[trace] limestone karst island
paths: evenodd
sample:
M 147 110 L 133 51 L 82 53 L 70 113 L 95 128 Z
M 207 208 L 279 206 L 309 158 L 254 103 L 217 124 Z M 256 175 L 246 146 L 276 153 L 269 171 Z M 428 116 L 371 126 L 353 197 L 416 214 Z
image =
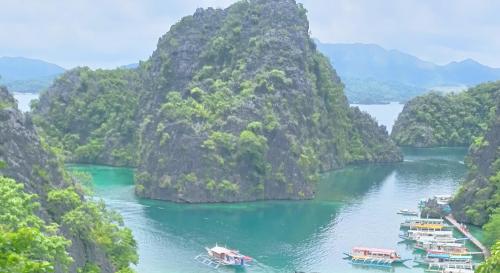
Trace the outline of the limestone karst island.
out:
M 371 273 L 382 272 L 409 273 L 500 273 L 500 44 L 493 33 L 500 33 L 500 3 L 468 1 L 215 0 L 169 1 L 10 1 L 0 4 L 0 266 L 0 273 Z

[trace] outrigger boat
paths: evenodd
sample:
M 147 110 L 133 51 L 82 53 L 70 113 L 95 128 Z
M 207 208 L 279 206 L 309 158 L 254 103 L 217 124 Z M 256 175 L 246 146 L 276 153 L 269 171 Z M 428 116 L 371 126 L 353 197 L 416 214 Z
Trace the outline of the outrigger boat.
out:
M 401 228 L 411 228 L 417 225 L 432 224 L 439 225 L 443 225 L 444 227 L 444 221 L 443 219 L 427 218 L 420 218 L 416 219 L 409 219 L 402 223 L 401 224 Z
M 364 247 L 354 247 L 350 253 L 343 253 L 350 259 L 352 264 L 361 265 L 377 266 L 386 267 L 390 267 L 394 264 L 398 263 L 401 264 L 411 259 L 403 259 L 397 254 L 395 250 L 389 249 L 368 248 Z
M 398 214 L 408 216 L 418 216 L 418 212 L 417 211 L 413 211 L 409 209 L 401 209 L 396 213 Z
M 411 241 L 425 240 L 429 241 L 433 240 L 438 241 L 441 239 L 450 240 L 455 240 L 453 237 L 453 231 L 447 231 L 449 230 L 444 231 L 440 230 L 436 231 L 424 230 L 408 230 L 404 235 L 400 235 L 400 238 Z
M 434 268 L 443 269 L 447 268 L 466 269 L 473 269 L 472 256 L 463 256 L 441 255 L 440 256 L 434 255 L 430 256 L 428 254 L 425 259 L 421 260 L 415 260 L 415 262 L 419 264 L 428 265 L 430 269 Z
M 450 230 L 451 226 L 440 224 L 416 224 L 411 226 L 410 225 L 410 230 L 431 231 Z
M 230 266 L 243 267 L 247 266 L 253 260 L 251 257 L 243 255 L 237 250 L 230 249 L 225 247 L 219 246 L 217 244 L 211 248 L 205 248 L 208 255 L 201 254 L 195 257 L 195 260 L 208 266 L 212 267 L 216 269 L 221 265 L 226 266 Z
M 420 249 L 430 253 L 450 253 L 459 255 L 468 253 L 468 250 L 463 243 L 450 242 L 450 243 L 446 242 L 426 241 L 417 241 L 414 247 L 417 249 Z
M 446 268 L 437 272 L 442 273 L 474 273 L 474 270 L 472 269 L 455 268 L 454 268 Z

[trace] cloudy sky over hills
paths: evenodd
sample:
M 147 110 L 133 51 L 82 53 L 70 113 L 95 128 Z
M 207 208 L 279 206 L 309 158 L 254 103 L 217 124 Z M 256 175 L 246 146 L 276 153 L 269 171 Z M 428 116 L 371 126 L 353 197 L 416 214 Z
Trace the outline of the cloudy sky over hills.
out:
M 147 58 L 155 48 L 158 38 L 182 17 L 193 13 L 197 7 L 226 7 L 236 1 L 226 0 L 188 0 L 178 1 L 148 0 L 144 1 L 128 0 L 75 0 L 71 1 L 55 0 L 2 0 L 0 11 L 0 56 L 22 56 L 43 59 L 69 68 L 79 65 L 109 68 Z M 337 43 L 359 42 L 364 43 L 375 43 L 389 49 L 398 49 L 420 57 L 425 60 L 443 64 L 451 61 L 472 58 L 491 66 L 500 67 L 500 17 L 497 13 L 500 9 L 500 1 L 486 0 L 445 0 L 441 1 L 425 0 L 388 1 L 358 0 L 301 0 L 308 11 L 312 36 L 324 42 Z

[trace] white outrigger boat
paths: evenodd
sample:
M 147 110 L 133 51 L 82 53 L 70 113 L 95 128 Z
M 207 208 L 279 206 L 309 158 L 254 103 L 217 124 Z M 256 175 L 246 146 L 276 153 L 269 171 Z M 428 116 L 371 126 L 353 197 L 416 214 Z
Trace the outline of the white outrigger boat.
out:
M 449 255 L 441 257 L 427 256 L 424 260 L 415 260 L 416 263 L 424 265 L 428 265 L 428 269 L 433 270 L 431 269 L 436 269 L 440 270 L 445 269 L 453 269 L 472 270 L 474 269 L 474 265 L 472 261 L 472 256 L 462 256 L 464 255 L 454 256 Z
M 462 242 L 466 240 L 468 239 L 466 238 L 444 237 L 426 236 L 422 236 L 415 240 L 416 243 L 418 244 L 423 243 L 421 244 L 430 243 L 453 243 Z
M 396 213 L 398 214 L 408 216 L 418 216 L 418 212 L 417 211 L 413 211 L 409 209 L 401 209 Z
M 431 240 L 440 241 L 442 240 L 440 239 L 445 239 L 441 241 L 456 240 L 453 237 L 453 231 L 449 230 L 444 230 L 446 231 L 440 230 L 436 231 L 420 230 L 408 230 L 405 234 L 400 236 L 400 238 L 407 240 L 413 241 L 422 240 L 430 241 Z
M 221 266 L 229 266 L 244 267 L 248 265 L 253 259 L 248 256 L 242 255 L 238 250 L 230 249 L 226 247 L 218 246 L 217 243 L 214 247 L 210 248 L 205 248 L 207 252 L 207 255 L 201 254 L 195 257 L 195 260 L 208 266 L 212 267 L 216 269 Z
M 474 273 L 474 270 L 472 269 L 455 268 L 446 268 L 441 271 L 437 271 L 440 273 Z
M 402 223 L 401 224 L 401 228 L 411 228 L 416 226 L 425 225 L 443 225 L 444 227 L 444 220 L 440 218 L 419 218 L 415 219 L 409 219 Z
M 414 247 L 417 249 L 419 249 L 423 250 L 427 252 L 436 253 L 449 253 L 457 255 L 467 254 L 469 252 L 468 251 L 463 242 L 459 243 L 460 242 L 444 242 L 428 241 L 424 241 L 420 240 L 418 241 L 417 241 Z

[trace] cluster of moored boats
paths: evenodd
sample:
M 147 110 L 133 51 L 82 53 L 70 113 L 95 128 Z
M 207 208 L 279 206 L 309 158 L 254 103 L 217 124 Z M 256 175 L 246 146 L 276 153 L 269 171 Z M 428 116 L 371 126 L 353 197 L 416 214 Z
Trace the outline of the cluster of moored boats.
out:
M 361 247 L 354 247 L 350 253 L 344 253 L 352 264 L 359 265 L 390 267 L 400 264 L 404 264 L 406 261 L 413 260 L 417 266 L 427 266 L 427 271 L 445 273 L 474 273 L 474 267 L 472 255 L 482 253 L 480 252 L 470 252 L 465 245 L 465 239 L 453 237 L 453 227 L 446 224 L 443 219 L 425 218 L 416 218 L 419 213 L 406 209 L 398 211 L 398 214 L 409 216 L 400 226 L 404 233 L 399 236 L 407 243 L 412 245 L 417 253 L 420 252 L 415 259 L 402 259 L 396 251 L 391 249 L 385 249 Z
M 418 256 L 414 259 L 403 259 L 394 249 L 387 249 L 364 247 L 355 247 L 348 253 L 344 253 L 352 264 L 359 265 L 385 267 L 392 267 L 399 264 L 403 264 L 407 261 L 413 260 L 417 266 L 427 266 L 427 271 L 443 273 L 474 273 L 474 267 L 472 255 L 477 254 L 481 254 L 483 252 L 470 252 L 465 245 L 466 238 L 455 238 L 453 235 L 453 226 L 447 225 L 442 218 L 418 218 L 418 212 L 413 211 L 406 209 L 398 211 L 398 214 L 409 216 L 400 226 L 403 233 L 399 235 L 405 242 L 412 245 L 416 252 L 420 252 Z M 229 266 L 244 267 L 249 265 L 254 260 L 250 257 L 244 255 L 239 252 L 240 251 L 217 245 L 211 248 L 206 248 L 206 254 L 201 254 L 195 257 L 196 261 L 216 269 L 222 266 Z
M 474 265 L 472 260 L 472 255 L 477 253 L 470 252 L 465 245 L 466 238 L 455 238 L 453 235 L 453 227 L 445 224 L 444 219 L 431 219 L 416 218 L 412 219 L 408 219 L 401 224 L 401 228 L 404 232 L 400 237 L 409 243 L 411 243 L 416 250 L 421 252 L 420 257 L 414 260 L 417 264 L 427 266 L 429 271 L 452 273 L 458 272 L 463 273 L 473 273 Z

